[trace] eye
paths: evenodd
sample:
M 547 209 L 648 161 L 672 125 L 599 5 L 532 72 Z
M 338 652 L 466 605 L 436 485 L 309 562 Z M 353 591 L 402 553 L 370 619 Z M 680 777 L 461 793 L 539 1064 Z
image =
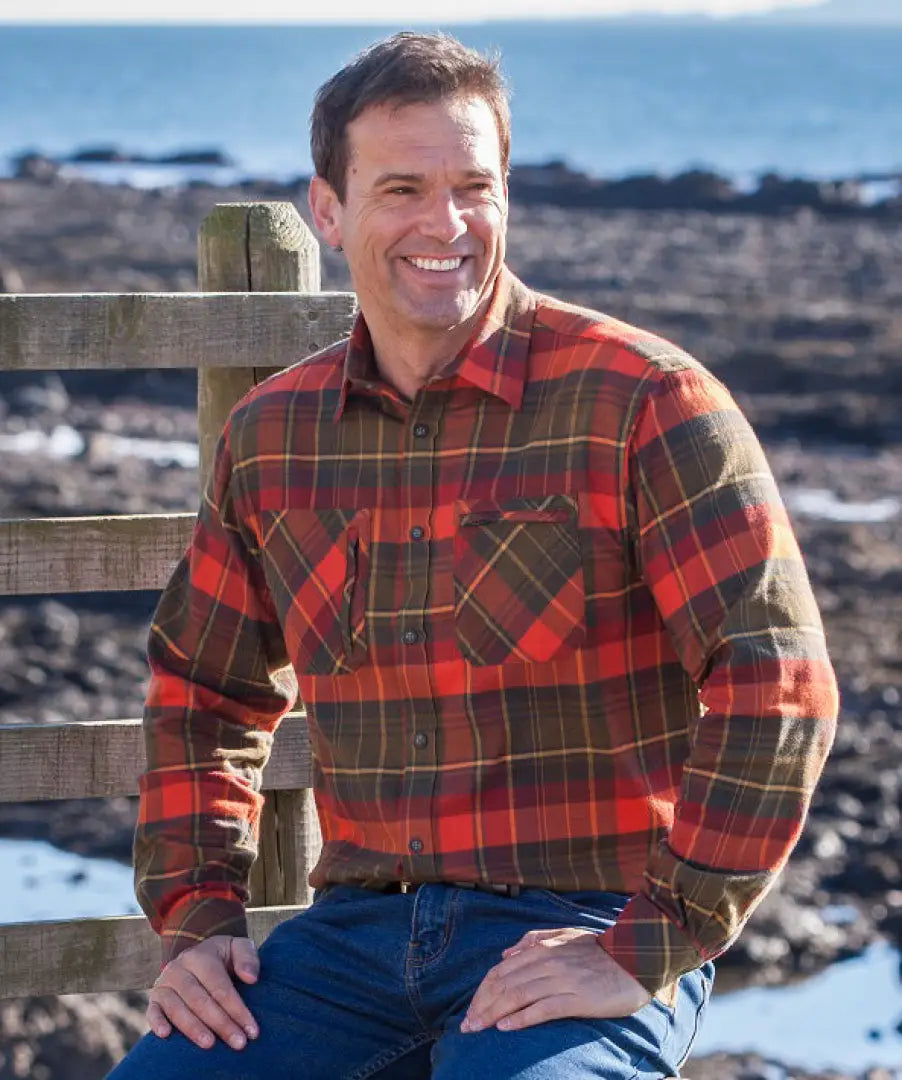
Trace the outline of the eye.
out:
M 412 194 L 416 191 L 411 185 L 397 185 L 388 189 L 388 193 L 394 195 L 407 195 Z

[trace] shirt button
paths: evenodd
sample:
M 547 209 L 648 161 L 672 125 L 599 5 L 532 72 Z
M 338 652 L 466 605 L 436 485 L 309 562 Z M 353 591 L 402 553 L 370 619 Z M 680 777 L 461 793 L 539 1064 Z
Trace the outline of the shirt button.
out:
M 413 526 L 410 531 L 410 535 L 413 540 L 418 541 L 422 540 L 425 534 L 424 528 L 420 526 Z
M 429 433 L 429 429 L 427 425 L 422 423 L 417 423 L 413 429 L 414 436 L 418 438 L 425 438 Z
M 423 749 L 428 745 L 428 737 L 425 733 L 419 732 L 414 737 L 414 744 L 416 748 Z
M 416 837 L 415 837 L 409 841 L 409 850 L 414 854 L 422 853 L 424 845 L 422 840 Z
M 412 629 L 408 629 L 403 633 L 402 638 L 403 642 L 407 645 L 415 645 L 419 640 L 419 635 L 417 631 Z

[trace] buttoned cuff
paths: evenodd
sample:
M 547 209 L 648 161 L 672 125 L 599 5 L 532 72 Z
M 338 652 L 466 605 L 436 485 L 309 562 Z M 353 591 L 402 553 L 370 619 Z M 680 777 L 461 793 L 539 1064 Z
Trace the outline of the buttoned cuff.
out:
M 631 975 L 651 994 L 655 994 L 671 984 L 683 974 L 698 967 L 707 959 L 680 928 L 672 921 L 642 892 L 631 898 L 612 927 L 599 937 L 598 942 L 612 958 Z
M 249 937 L 245 908 L 239 900 L 222 896 L 212 896 L 199 892 L 186 895 L 168 914 L 160 932 L 164 965 L 187 949 L 208 938 L 220 934 L 241 937 Z

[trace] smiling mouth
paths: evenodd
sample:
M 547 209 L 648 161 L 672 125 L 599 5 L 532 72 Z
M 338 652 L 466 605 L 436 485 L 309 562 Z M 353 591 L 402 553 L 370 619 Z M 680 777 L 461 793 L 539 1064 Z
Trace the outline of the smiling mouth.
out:
M 464 257 L 460 256 L 451 258 L 440 259 L 434 258 L 422 258 L 410 256 L 404 256 L 404 260 L 418 269 L 435 272 L 450 272 L 459 269 L 464 261 Z

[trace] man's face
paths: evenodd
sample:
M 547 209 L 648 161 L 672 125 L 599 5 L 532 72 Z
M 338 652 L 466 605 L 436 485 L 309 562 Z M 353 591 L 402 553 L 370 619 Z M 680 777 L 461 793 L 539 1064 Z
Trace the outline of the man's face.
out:
M 390 334 L 441 335 L 481 314 L 504 258 L 507 203 L 496 122 L 488 104 L 481 98 L 450 97 L 431 104 L 369 107 L 348 126 L 349 157 L 345 199 L 343 205 L 325 181 L 317 177 L 311 187 L 311 203 L 317 223 L 328 244 L 343 246 L 361 307 L 370 325 Z

